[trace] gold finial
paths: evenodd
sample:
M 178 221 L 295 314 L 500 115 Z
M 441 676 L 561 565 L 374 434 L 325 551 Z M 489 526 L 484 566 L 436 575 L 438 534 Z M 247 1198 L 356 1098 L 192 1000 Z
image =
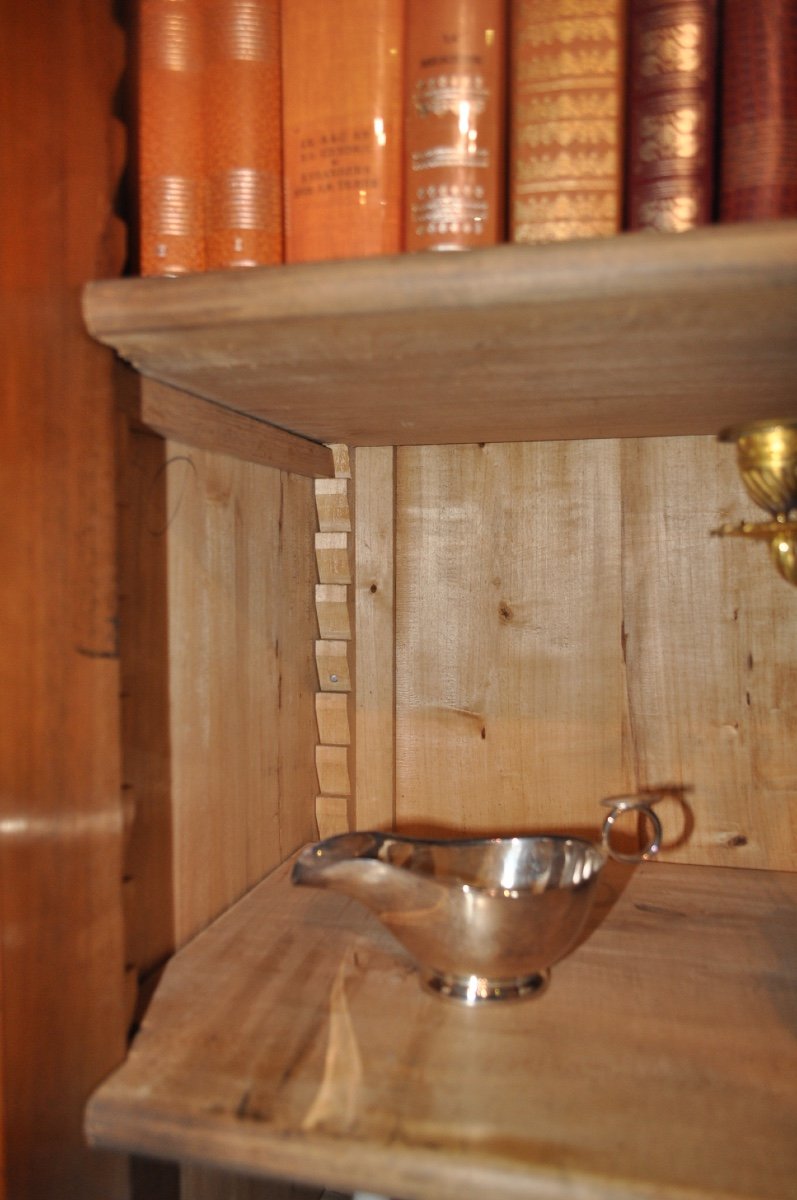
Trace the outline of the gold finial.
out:
M 721 536 L 740 536 L 768 542 L 772 559 L 781 576 L 790 583 L 797 585 L 797 522 L 792 515 L 797 509 L 797 418 L 759 421 L 726 429 L 720 433 L 718 440 L 737 444 L 737 464 L 744 487 L 753 500 L 770 515 L 770 520 L 758 523 L 744 522 L 738 525 L 725 525 L 712 532 Z

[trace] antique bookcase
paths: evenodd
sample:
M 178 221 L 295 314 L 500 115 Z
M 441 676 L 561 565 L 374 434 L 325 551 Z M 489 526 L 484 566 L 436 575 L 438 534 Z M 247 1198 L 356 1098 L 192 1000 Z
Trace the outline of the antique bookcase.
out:
M 784 1197 L 794 1172 L 795 642 L 794 592 L 772 571 L 764 550 L 710 537 L 717 524 L 751 515 L 722 427 L 792 412 L 797 336 L 797 228 L 791 221 L 559 247 L 504 247 L 467 256 L 360 261 L 171 280 L 122 279 L 123 241 L 113 207 L 125 146 L 112 106 L 123 63 L 122 33 L 104 2 L 54 7 L 41 1 L 4 10 L 9 129 L 2 201 L 12 237 L 2 277 L 10 283 L 5 370 L 9 580 L 17 592 L 7 611 L 3 852 L 2 1165 L 9 1198 L 129 1196 L 126 1153 L 181 1164 L 181 1183 L 153 1172 L 133 1193 L 222 1200 L 285 1197 L 301 1183 L 429 1200 L 458 1196 Z M 662 790 L 662 861 L 608 875 L 591 936 L 559 966 L 540 1001 L 477 1013 L 424 996 L 402 953 L 351 903 L 290 888 L 289 858 L 320 832 L 364 826 L 447 833 L 597 829 L 601 796 Z
M 122 649 L 132 754 L 125 776 L 135 795 L 157 793 L 172 840 L 154 834 L 158 805 L 132 822 L 130 876 L 154 898 L 170 878 L 174 925 L 160 934 L 183 949 L 166 971 L 126 1064 L 90 1102 L 87 1127 L 96 1143 L 223 1168 L 424 1200 L 466 1195 L 782 1195 L 794 1162 L 788 1128 L 794 1059 L 784 1018 L 789 990 L 788 920 L 795 898 L 792 758 L 795 596 L 760 549 L 711 538 L 712 528 L 747 508 L 731 448 L 715 437 L 728 424 L 788 413 L 797 340 L 797 225 L 782 222 L 447 256 L 413 256 L 90 284 L 83 298 L 87 327 L 140 372 L 126 535 L 164 594 L 166 645 L 152 637 L 164 614 L 140 608 L 135 570 L 125 586 L 130 649 Z M 430 834 L 597 830 L 601 796 L 662 791 L 663 860 L 607 881 L 598 929 L 560 966 L 541 1000 L 496 1011 L 465 1011 L 422 993 L 404 953 L 351 900 L 296 890 L 282 866 L 201 934 L 206 923 L 318 831 L 390 827 Z M 164 910 L 138 924 L 142 948 Z M 156 776 L 146 734 L 160 746 Z

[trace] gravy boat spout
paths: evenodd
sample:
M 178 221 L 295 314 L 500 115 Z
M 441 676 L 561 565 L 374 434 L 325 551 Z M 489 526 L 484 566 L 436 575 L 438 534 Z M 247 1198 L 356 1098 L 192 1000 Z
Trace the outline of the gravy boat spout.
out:
M 473 1005 L 536 995 L 545 986 L 551 966 L 573 948 L 589 917 L 599 875 L 609 855 L 633 862 L 658 852 L 662 827 L 649 806 L 630 798 L 609 801 L 612 810 L 604 823 L 602 842 L 557 835 L 434 840 L 380 832 L 354 832 L 331 837 L 305 849 L 295 861 L 293 883 L 342 891 L 370 908 L 419 966 L 422 984 L 432 992 Z M 621 855 L 610 847 L 611 827 L 621 811 L 640 810 L 652 824 L 653 838 L 635 855 Z

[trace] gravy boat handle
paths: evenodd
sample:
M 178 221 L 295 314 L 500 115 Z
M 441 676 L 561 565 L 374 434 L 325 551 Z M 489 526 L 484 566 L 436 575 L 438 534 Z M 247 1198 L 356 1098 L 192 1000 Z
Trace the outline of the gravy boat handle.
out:
M 609 807 L 610 811 L 603 822 L 601 833 L 602 845 L 606 853 L 619 862 L 638 863 L 656 855 L 660 850 L 663 833 L 660 821 L 650 805 L 656 801 L 652 797 L 649 803 L 631 796 L 607 798 L 601 801 L 602 805 Z M 630 811 L 635 811 L 644 815 L 650 823 L 652 834 L 643 848 L 633 853 L 625 853 L 618 850 L 611 843 L 612 829 L 619 816 Z

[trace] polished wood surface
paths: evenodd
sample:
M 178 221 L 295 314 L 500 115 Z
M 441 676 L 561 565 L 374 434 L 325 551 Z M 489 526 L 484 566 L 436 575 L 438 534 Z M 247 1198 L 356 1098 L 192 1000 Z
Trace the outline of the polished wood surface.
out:
M 461 255 L 412 255 L 330 264 L 304 264 L 170 280 L 142 279 L 93 284 L 84 299 L 88 328 L 146 374 L 317 440 L 382 445 L 710 433 L 725 425 L 791 410 L 797 351 L 797 222 L 705 228 L 678 235 L 637 234 L 540 246 L 502 246 Z
M 127 1063 L 93 1098 L 87 1119 L 92 1140 L 251 1172 L 274 1173 L 413 1200 L 518 1200 L 530 1197 L 630 1200 L 724 1198 L 781 1200 L 790 1193 L 796 1167 L 797 1074 L 794 931 L 797 875 L 653 864 L 635 870 L 606 866 L 591 932 L 572 954 L 554 967 L 548 990 L 535 1000 L 475 1011 L 426 994 L 402 950 L 370 912 L 343 895 L 291 887 L 287 867 L 281 868 L 172 962 Z
M 123 165 L 123 130 L 109 119 L 125 56 L 110 2 L 82 0 L 60 6 L 40 0 L 21 5 L 9 0 L 0 7 L 0 208 L 2 212 L 0 400 L 2 407 L 2 571 L 0 575 L 0 865 L 2 1087 L 3 1190 L 10 1200 L 124 1200 L 128 1192 L 125 1160 L 91 1152 L 82 1135 L 82 1111 L 87 1095 L 125 1053 L 124 962 L 121 891 L 123 827 L 120 788 L 113 433 L 114 364 L 110 355 L 86 338 L 78 300 L 85 279 L 118 274 L 124 260 L 124 237 L 111 208 Z
M 661 807 L 667 857 L 680 862 L 793 870 L 797 861 L 797 781 L 792 752 L 797 731 L 795 592 L 774 571 L 765 550 L 710 536 L 722 521 L 751 514 L 731 450 L 710 437 L 399 449 L 397 470 L 396 821 L 400 828 L 485 832 L 598 826 L 600 797 L 661 788 L 670 794 Z

